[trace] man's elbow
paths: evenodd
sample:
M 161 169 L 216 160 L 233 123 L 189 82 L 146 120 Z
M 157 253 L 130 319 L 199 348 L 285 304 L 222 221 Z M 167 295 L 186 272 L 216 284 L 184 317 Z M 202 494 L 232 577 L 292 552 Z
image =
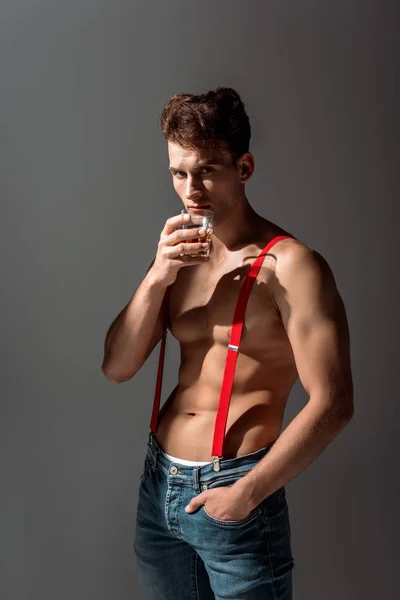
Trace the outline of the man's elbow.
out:
M 354 415 L 354 403 L 353 394 L 349 394 L 344 397 L 339 398 L 335 404 L 335 407 L 332 412 L 341 426 L 340 428 L 344 427 L 350 422 Z
M 345 428 L 349 424 L 352 419 L 354 415 L 354 409 L 352 410 L 348 410 L 344 411 L 337 414 L 337 418 L 336 421 L 338 428 L 339 432 L 340 431 Z
M 353 418 L 354 414 L 354 391 L 352 381 L 345 389 L 343 394 L 339 397 L 339 401 L 338 403 L 341 410 L 342 417 L 344 421 L 349 421 Z
M 310 396 L 311 403 L 315 408 L 318 414 L 317 421 L 317 428 L 337 435 L 350 422 L 354 415 L 354 406 L 352 393 L 346 393 L 333 396 L 326 394 L 315 396 Z
M 119 373 L 114 370 L 110 369 L 110 368 L 107 364 L 103 363 L 101 367 L 101 371 L 109 382 L 115 384 L 119 384 L 127 381 L 131 379 L 135 375 L 136 371 L 131 371 L 128 373 Z

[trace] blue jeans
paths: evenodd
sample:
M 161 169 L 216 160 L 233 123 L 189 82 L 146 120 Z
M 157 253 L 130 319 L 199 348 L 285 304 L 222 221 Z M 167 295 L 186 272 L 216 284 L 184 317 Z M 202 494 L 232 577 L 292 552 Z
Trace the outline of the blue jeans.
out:
M 221 459 L 221 470 L 215 473 L 212 464 L 195 467 L 170 462 L 151 432 L 140 485 L 134 546 L 142 600 L 292 600 L 292 569 L 294 565 L 291 551 L 289 514 L 283 486 L 264 500 L 246 517 L 238 521 L 227 521 L 219 520 L 208 514 L 204 507 L 193 513 L 187 514 L 184 509 L 193 496 L 205 490 L 221 486 L 229 486 L 250 471 L 255 464 L 267 453 L 271 445 L 250 454 L 231 459 Z

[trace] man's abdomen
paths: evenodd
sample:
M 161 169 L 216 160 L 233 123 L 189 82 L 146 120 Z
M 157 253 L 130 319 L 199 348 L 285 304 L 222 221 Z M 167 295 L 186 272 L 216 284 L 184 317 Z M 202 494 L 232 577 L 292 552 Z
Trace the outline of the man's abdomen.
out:
M 156 437 L 163 450 L 167 453 L 186 460 L 203 461 L 211 460 L 211 453 L 216 413 L 218 402 L 209 398 L 207 402 L 198 399 L 207 393 L 199 391 L 198 386 L 194 386 L 193 390 L 186 390 L 181 393 L 177 390 L 174 397 L 161 415 Z M 286 400 L 272 397 L 270 393 L 263 391 L 257 393 L 232 395 L 227 423 L 224 446 L 224 458 L 231 458 L 254 452 L 274 441 L 279 435 L 281 430 Z

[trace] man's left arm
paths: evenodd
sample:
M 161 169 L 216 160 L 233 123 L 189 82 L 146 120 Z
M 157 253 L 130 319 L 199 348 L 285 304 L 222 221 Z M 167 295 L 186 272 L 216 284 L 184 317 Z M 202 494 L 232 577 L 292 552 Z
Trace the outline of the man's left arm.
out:
M 299 378 L 309 396 L 307 404 L 290 423 L 278 438 L 270 450 L 252 470 L 230 488 L 251 508 L 302 472 L 342 430 L 353 416 L 353 386 L 351 370 L 349 332 L 345 308 L 330 267 L 322 256 L 313 250 L 294 241 L 277 261 L 274 291 L 274 298 L 294 353 Z

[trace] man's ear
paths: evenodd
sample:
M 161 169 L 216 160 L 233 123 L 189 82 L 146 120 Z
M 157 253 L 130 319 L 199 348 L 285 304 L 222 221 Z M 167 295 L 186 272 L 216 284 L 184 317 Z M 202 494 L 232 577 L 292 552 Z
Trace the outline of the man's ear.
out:
M 238 168 L 240 176 L 241 183 L 246 183 L 250 179 L 254 172 L 254 159 L 253 155 L 249 152 L 247 152 L 240 157 L 239 162 Z

